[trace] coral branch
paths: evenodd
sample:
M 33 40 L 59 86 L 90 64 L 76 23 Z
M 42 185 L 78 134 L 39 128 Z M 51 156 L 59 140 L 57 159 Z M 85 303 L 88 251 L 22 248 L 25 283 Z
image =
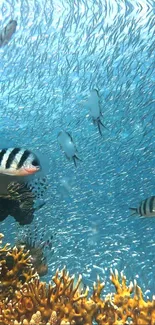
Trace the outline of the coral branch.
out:
M 128 287 L 126 278 L 122 272 L 119 276 L 118 270 L 112 271 L 110 278 L 115 288 L 115 292 L 108 294 L 104 298 L 102 294 L 105 284 L 101 282 L 99 276 L 93 287 L 92 295 L 89 297 L 89 287 L 81 289 L 82 277 L 80 274 L 76 282 L 74 276 L 69 275 L 65 268 L 61 271 L 57 270 L 52 279 L 52 282 L 48 284 L 40 281 L 39 277 L 35 274 L 31 264 L 31 260 L 29 256 L 29 252 L 25 252 L 22 247 L 19 248 L 15 247 L 11 249 L 9 245 L 6 245 L 0 249 L 0 325 L 92 325 L 94 320 L 99 325 L 120 325 L 124 324 L 143 325 L 155 325 L 155 297 L 150 301 L 145 301 L 141 290 L 136 281 L 130 283 Z M 0 243 L 3 237 L 0 233 Z

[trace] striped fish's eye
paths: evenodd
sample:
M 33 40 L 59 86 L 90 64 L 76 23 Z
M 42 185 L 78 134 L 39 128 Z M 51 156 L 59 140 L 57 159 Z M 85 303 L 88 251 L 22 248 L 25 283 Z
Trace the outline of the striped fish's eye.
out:
M 33 158 L 32 165 L 36 167 L 39 166 L 40 166 L 40 165 L 39 161 L 35 158 L 34 160 Z

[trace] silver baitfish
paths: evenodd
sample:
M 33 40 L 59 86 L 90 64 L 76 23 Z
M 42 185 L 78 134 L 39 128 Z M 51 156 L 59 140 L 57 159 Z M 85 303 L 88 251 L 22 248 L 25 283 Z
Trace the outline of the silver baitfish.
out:
M 151 196 L 140 203 L 139 207 L 135 208 L 130 208 L 130 210 L 135 211 L 131 214 L 133 215 L 138 214 L 141 216 L 150 217 L 154 217 L 155 215 L 155 196 Z
M 41 166 L 39 160 L 36 155 L 29 150 L 20 148 L 5 148 L 0 150 L 0 174 L 2 174 L 14 176 L 27 176 L 33 174 L 37 172 L 41 169 Z
M 78 157 L 77 152 L 77 150 L 75 145 L 71 136 L 68 132 L 64 131 L 60 131 L 62 132 L 59 132 L 58 137 L 58 141 L 61 147 L 65 153 L 66 157 L 69 159 L 73 159 L 74 165 L 77 166 L 76 161 L 78 160 L 82 160 Z
M 8 24 L 6 25 L 2 31 L 0 31 L 0 47 L 1 47 L 7 44 L 11 38 L 13 34 L 16 30 L 17 22 L 16 20 L 10 20 Z

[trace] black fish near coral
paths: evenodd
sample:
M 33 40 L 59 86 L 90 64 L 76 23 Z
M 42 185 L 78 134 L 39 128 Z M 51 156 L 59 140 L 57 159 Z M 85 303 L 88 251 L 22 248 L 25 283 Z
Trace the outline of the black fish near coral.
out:
M 16 31 L 17 21 L 15 20 L 10 20 L 8 24 L 6 25 L 2 31 L 0 31 L 0 47 L 4 46 L 8 43 L 12 36 L 15 32 Z
M 53 249 L 53 236 L 52 236 L 48 239 L 44 239 L 46 235 L 45 234 L 45 230 L 39 237 L 37 227 L 33 228 L 33 232 L 32 233 L 30 226 L 25 233 L 25 230 L 23 234 L 19 233 L 17 238 L 16 245 L 19 249 L 22 246 L 24 246 L 24 250 L 25 252 L 28 250 L 31 256 L 31 260 L 34 268 L 40 276 L 45 276 L 48 272 L 48 260 L 47 255 L 45 251 L 46 247 L 49 250 L 50 254 L 54 252 Z
M 151 217 L 155 217 L 155 196 L 151 196 L 140 203 L 139 207 L 135 208 L 129 208 L 133 211 L 132 215 L 139 214 L 140 216 Z
M 41 166 L 39 160 L 36 155 L 29 150 L 28 149 L 16 148 L 5 148 L 0 150 L 0 174 L 2 174 L 14 176 L 27 176 L 33 174 L 37 172 L 41 169 Z
M 35 195 L 30 188 L 28 184 L 24 183 L 13 182 L 8 185 L 7 190 L 7 194 L 3 195 L 0 195 L 0 221 L 2 221 L 6 219 L 9 215 L 13 217 L 21 225 L 30 224 L 33 220 L 34 216 L 34 212 L 38 210 L 43 207 L 45 203 L 38 205 L 38 207 L 34 207 L 34 205 L 36 197 Z

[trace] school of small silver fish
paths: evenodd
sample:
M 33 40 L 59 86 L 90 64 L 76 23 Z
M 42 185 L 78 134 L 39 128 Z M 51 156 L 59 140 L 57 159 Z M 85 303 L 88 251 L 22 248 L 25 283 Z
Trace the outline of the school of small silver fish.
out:
M 11 148 L 5 149 L 5 148 L 0 150 L 0 174 L 8 176 L 24 177 L 29 175 L 34 174 L 41 170 L 41 166 L 39 160 L 36 155 L 27 149 L 17 148 Z M 99 132 L 102 137 L 103 133 L 103 129 L 109 130 L 103 122 L 103 115 L 100 103 L 100 99 L 99 90 L 95 89 L 90 89 L 90 96 L 86 102 L 86 105 L 89 109 L 89 114 L 95 126 L 96 124 Z M 58 133 L 57 139 L 60 146 L 68 159 L 73 161 L 76 168 L 77 166 L 77 162 L 82 160 L 79 155 L 75 144 L 73 138 L 69 132 L 63 130 Z M 139 207 L 135 208 L 130 208 L 135 212 L 132 214 L 137 214 L 148 217 L 151 216 L 155 216 L 155 201 L 153 196 L 148 198 L 140 203 Z M 7 44 L 16 30 L 17 24 L 17 20 L 11 20 L 6 26 L 0 33 L 0 47 L 1 47 Z M 7 186 L 5 186 L 5 190 L 2 188 L 2 196 L 6 191 L 8 196 L 10 182 L 6 177 Z M 115 30 L 113 36 L 115 40 L 117 32 Z M 33 190 L 33 185 L 29 187 L 29 191 Z M 134 24 L 132 20 L 131 25 L 131 30 Z M 110 66 L 106 68 L 110 70 Z M 26 182 L 22 183 L 26 185 Z M 1 198 L 4 199 L 4 197 Z

